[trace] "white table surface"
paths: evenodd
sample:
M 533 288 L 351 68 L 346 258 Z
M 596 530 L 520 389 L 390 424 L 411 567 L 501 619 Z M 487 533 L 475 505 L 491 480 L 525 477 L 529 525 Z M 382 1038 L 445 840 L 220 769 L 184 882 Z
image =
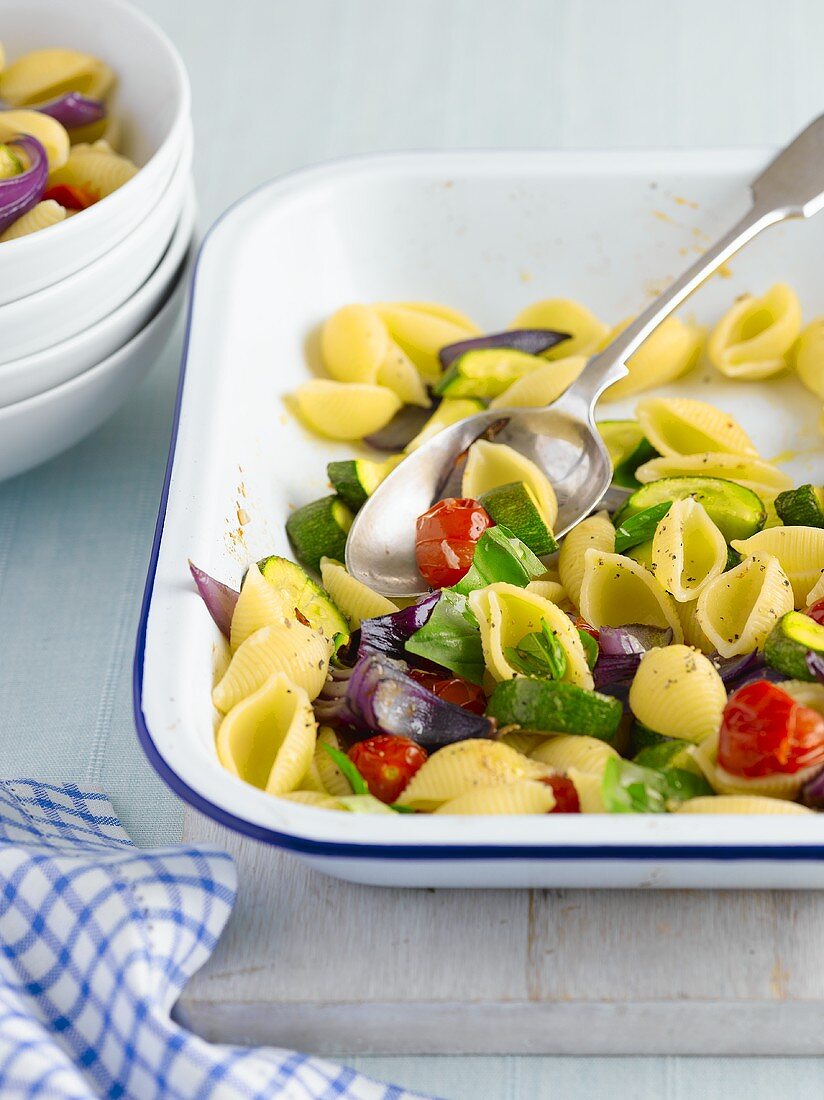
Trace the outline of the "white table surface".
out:
M 192 77 L 196 142 L 195 171 L 204 228 L 231 201 L 268 177 L 327 158 L 356 152 L 423 147 L 613 147 L 759 145 L 779 143 L 824 107 L 824 4 L 817 0 L 692 1 L 676 5 L 651 0 L 245 0 L 138 0 L 177 42 Z M 0 735 L 0 772 L 77 780 L 107 789 L 128 829 L 140 844 L 172 841 L 181 835 L 183 808 L 153 775 L 136 745 L 131 721 L 130 668 L 134 629 L 165 459 L 180 344 L 178 338 L 130 404 L 94 437 L 44 468 L 0 486 Z M 427 1057 L 357 1058 L 356 1067 L 454 1099 L 610 1095 L 671 1100 L 821 1095 L 824 1063 L 811 1059 Z M 643 968 L 643 947 L 626 940 Z M 688 956 L 672 965 L 690 967 Z

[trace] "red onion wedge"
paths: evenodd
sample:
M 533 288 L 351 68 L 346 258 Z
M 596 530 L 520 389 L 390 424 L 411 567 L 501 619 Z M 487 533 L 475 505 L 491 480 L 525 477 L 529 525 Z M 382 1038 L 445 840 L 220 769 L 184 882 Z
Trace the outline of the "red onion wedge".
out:
M 470 351 L 498 348 L 516 350 L 527 354 L 538 355 L 564 341 L 570 339 L 570 334 L 548 329 L 514 329 L 466 339 L 443 347 L 439 352 L 439 357 L 442 367 L 446 369 L 461 356 Z
M 230 634 L 231 619 L 240 593 L 212 577 L 196 566 L 189 560 L 189 567 L 199 593 L 215 623 L 224 635 L 228 638 Z
M 18 175 L 0 179 L 0 234 L 19 218 L 38 203 L 45 190 L 48 173 L 48 164 L 45 149 L 39 141 L 30 135 L 19 135 L 6 144 L 22 150 L 28 163 L 28 168 Z
M 88 98 L 76 92 L 70 92 L 50 101 L 36 106 L 32 108 L 53 118 L 69 130 L 92 124 L 101 120 L 106 117 L 107 112 L 105 104 L 101 101 Z

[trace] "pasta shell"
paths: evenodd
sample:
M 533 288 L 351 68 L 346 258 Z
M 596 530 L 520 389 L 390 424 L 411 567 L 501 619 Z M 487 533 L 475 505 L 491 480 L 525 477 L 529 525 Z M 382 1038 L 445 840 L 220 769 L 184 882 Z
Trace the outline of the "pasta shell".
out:
M 595 627 L 639 624 L 672 629 L 674 642 L 679 643 L 684 640 L 676 603 L 647 569 L 625 556 L 589 549 L 584 553 L 584 574 L 581 588 L 580 611 L 585 620 Z
M 659 522 L 653 538 L 651 569 L 659 583 L 681 604 L 696 599 L 705 586 L 724 572 L 727 560 L 727 546 L 724 537 L 700 503 L 690 497 L 672 503 L 669 511 Z
M 70 154 L 70 144 L 68 132 L 58 121 L 41 112 L 32 110 L 16 110 L 12 111 L 0 111 L 0 141 L 6 142 L 21 134 L 28 134 L 37 139 L 43 146 L 47 155 L 49 172 L 53 172 L 66 164 Z
M 570 767 L 566 776 L 572 781 L 578 795 L 581 812 L 586 814 L 607 812 L 602 793 L 602 776 L 596 773 L 584 771 L 574 767 Z
M 66 218 L 66 211 L 60 204 L 53 200 L 46 200 L 38 203 L 31 209 L 11 224 L 0 236 L 0 243 L 22 237 L 57 224 Z
M 390 389 L 397 395 L 403 404 L 411 404 L 426 408 L 430 407 L 432 403 L 420 374 L 414 364 L 394 342 L 390 341 L 387 353 L 380 365 L 375 379 L 377 383 Z
M 650 649 L 642 658 L 630 689 L 629 704 L 634 716 L 644 725 L 662 735 L 698 743 L 717 732 L 727 701 L 726 689 L 717 671 L 707 657 L 684 644 Z
M 496 681 L 514 678 L 518 673 L 509 663 L 505 650 L 518 645 L 525 635 L 540 631 L 545 622 L 563 649 L 567 660 L 567 667 L 563 680 L 591 691 L 594 684 L 580 637 L 566 614 L 556 605 L 534 593 L 508 583 L 495 583 L 469 594 L 469 605 L 479 624 L 485 663 L 488 671 Z
M 481 335 L 481 329 L 467 315 L 452 307 L 443 305 L 439 303 L 415 301 L 402 301 L 393 303 L 378 303 L 376 309 L 390 309 L 397 308 L 440 319 L 465 330 L 468 336 Z
M 707 637 L 697 617 L 697 601 L 693 601 L 678 604 L 678 614 L 683 630 L 685 644 L 694 647 L 706 655 L 715 652 L 715 646 Z
M 565 357 L 538 367 L 515 381 L 501 394 L 490 402 L 490 408 L 511 408 L 540 407 L 553 403 L 580 374 L 587 362 L 586 356 L 578 355 Z
M 732 547 L 743 554 L 768 554 L 777 558 L 792 587 L 795 607 L 801 608 L 806 606 L 807 594 L 815 585 L 820 575 L 824 558 L 824 528 L 800 526 L 781 526 L 760 531 L 744 540 L 733 540 Z
M 363 383 L 350 384 L 320 379 L 314 379 L 303 384 L 294 394 L 295 402 L 304 421 L 315 431 L 332 439 L 351 440 L 360 439 L 384 427 L 401 407 L 400 399 L 393 391 L 382 386 Z
M 500 743 L 504 744 L 518 752 L 526 756 L 531 755 L 531 750 L 537 746 L 543 738 L 543 734 L 536 734 L 526 731 L 512 729 L 500 737 Z
M 799 804 L 769 797 L 742 795 L 728 795 L 724 796 L 703 796 L 685 801 L 675 808 L 675 813 L 706 814 L 766 814 L 770 815 L 783 814 L 805 815 L 815 812 Z
M 449 745 L 430 756 L 414 776 L 400 797 L 399 803 L 420 810 L 431 810 L 472 790 L 510 784 L 522 779 L 538 779 L 551 775 L 551 769 L 526 757 L 504 744 L 486 739 L 471 739 Z
M 595 352 L 609 332 L 608 326 L 602 322 L 584 306 L 572 300 L 559 298 L 553 298 L 536 302 L 522 310 L 512 322 L 510 328 L 545 328 L 570 334 L 571 338 L 562 342 L 543 354 L 547 359 L 558 359 L 581 355 L 588 356 Z
M 612 553 L 615 545 L 615 530 L 606 511 L 602 511 L 585 519 L 574 527 L 563 539 L 558 559 L 558 569 L 561 582 L 575 608 L 580 606 L 580 595 L 584 572 L 584 554 L 589 549 Z
M 824 716 L 824 684 L 817 682 L 809 682 L 794 680 L 789 680 L 780 684 L 781 689 L 791 696 L 796 702 L 805 707 L 809 707 Z
M 548 479 L 535 463 L 508 445 L 479 440 L 469 448 L 464 470 L 462 484 L 462 496 L 477 499 L 484 493 L 493 488 L 519 481 L 525 482 L 533 492 L 544 520 L 549 528 L 553 529 L 558 511 L 557 498 Z
M 725 657 L 745 654 L 763 646 L 769 633 L 776 621 L 793 608 L 792 588 L 778 560 L 771 555 L 758 553 L 745 558 L 738 566 L 724 573 L 705 587 L 698 599 L 696 616 L 699 623 L 706 636 L 720 654 Z
M 391 351 L 391 341 L 385 324 L 374 309 L 365 305 L 353 304 L 340 308 L 328 318 L 321 331 L 321 352 L 325 366 L 332 378 L 340 382 L 375 383 L 379 369 Z
M 541 741 L 529 754 L 531 758 L 545 764 L 562 773 L 567 773 L 573 768 L 585 773 L 591 773 L 601 776 L 608 760 L 612 758 L 621 758 L 615 749 L 602 740 L 587 735 L 557 735 Z
M 753 443 L 732 416 L 706 403 L 688 398 L 646 398 L 637 404 L 636 414 L 647 438 L 659 453 L 665 456 L 692 454 L 714 451 L 758 458 L 758 453 Z
M 801 308 L 797 296 L 787 284 L 777 284 L 760 298 L 747 295 L 738 300 L 717 324 L 710 337 L 708 345 L 708 357 L 715 367 L 728 378 L 754 380 L 768 378 L 787 367 L 787 356 L 801 330 Z
M 0 74 L 0 98 L 13 106 L 23 106 L 44 102 L 73 91 L 95 99 L 104 98 L 111 89 L 114 79 L 112 71 L 95 57 L 75 50 L 60 48 L 51 48 L 27 52 L 6 66 Z
M 232 651 L 236 650 L 252 635 L 264 627 L 282 622 L 295 616 L 293 610 L 273 586 L 264 579 L 256 563 L 252 563 L 247 570 L 231 620 L 230 643 Z
M 221 723 L 217 737 L 218 757 L 225 768 L 247 782 L 272 794 L 282 794 L 293 790 L 299 785 L 311 762 L 315 746 L 316 724 L 310 701 L 305 691 L 281 673 L 274 673 L 251 694 L 234 706 Z
M 559 606 L 565 603 L 569 603 L 566 593 L 560 582 L 553 580 L 536 579 L 528 583 L 525 591 L 533 593 Z
M 318 695 L 326 679 L 332 644 L 322 635 L 294 619 L 286 619 L 280 623 L 265 627 L 251 636 L 234 653 L 228 669 L 213 691 L 213 701 L 218 710 L 228 712 L 244 698 L 256 691 L 275 671 L 284 674 L 313 699 Z
M 627 362 L 628 374 L 606 390 L 602 398 L 605 402 L 616 401 L 654 387 L 660 386 L 676 380 L 694 367 L 698 361 L 703 340 L 703 333 L 698 327 L 686 324 L 678 317 L 670 316 L 661 323 Z M 631 322 L 632 318 L 628 318 L 609 333 L 604 344 L 611 343 Z
M 77 145 L 72 148 L 66 163 L 51 174 L 49 181 L 50 186 L 61 184 L 77 186 L 94 194 L 101 198 L 107 197 L 134 177 L 138 170 L 135 164 L 127 158 L 110 150 L 107 145 L 105 150 L 99 147 L 107 143 L 99 142 L 91 146 L 85 145 Z
M 718 795 L 753 795 L 779 799 L 794 800 L 805 783 L 821 769 L 819 764 L 792 774 L 784 773 L 752 778 L 742 777 L 728 772 L 717 763 L 718 735 L 716 734 L 701 745 L 696 754 L 696 759 L 711 787 Z
M 817 580 L 806 596 L 805 602 L 805 606 L 809 606 L 820 599 L 824 598 L 824 568 L 822 568 Z
M 764 461 L 721 452 L 705 452 L 688 455 L 676 455 L 652 459 L 636 469 L 635 476 L 643 484 L 669 477 L 700 476 L 720 478 L 732 481 L 752 490 L 763 499 L 772 497 L 794 485 L 792 479 L 776 467 Z
M 795 348 L 794 364 L 799 377 L 804 385 L 824 401 L 824 318 L 818 318 L 810 323 L 801 333 Z
M 327 744 L 340 751 L 342 747 L 334 730 L 329 727 L 321 727 L 319 732 L 313 761 L 323 788 L 329 795 L 337 797 L 348 797 L 354 793 L 351 785 L 332 758 L 321 746 Z
M 390 614 L 398 610 L 397 605 L 385 597 L 375 592 L 367 586 L 350 575 L 342 564 L 324 556 L 321 560 L 321 574 L 323 585 L 335 603 L 347 618 L 352 629 L 358 629 L 363 620 Z
M 386 325 L 393 340 L 413 362 L 427 382 L 437 381 L 441 374 L 441 366 L 438 354 L 441 348 L 467 338 L 475 333 L 464 325 L 433 312 L 403 304 L 376 304 L 375 309 Z
M 525 780 L 504 786 L 496 785 L 470 790 L 457 797 L 442 804 L 434 810 L 434 814 L 489 815 L 542 814 L 551 812 L 555 805 L 555 796 L 550 786 L 533 780 Z
M 317 809 L 343 811 L 345 808 L 339 800 L 331 796 L 312 790 L 299 790 L 286 793 L 279 796 L 285 800 Z

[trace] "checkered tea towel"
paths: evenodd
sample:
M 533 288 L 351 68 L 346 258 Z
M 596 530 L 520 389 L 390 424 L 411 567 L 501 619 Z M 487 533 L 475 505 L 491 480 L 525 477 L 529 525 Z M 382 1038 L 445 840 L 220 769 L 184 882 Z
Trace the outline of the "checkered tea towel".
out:
M 372 1081 L 350 1070 L 310 1056 L 277 1049 L 256 1050 L 210 1045 L 174 1024 L 169 1014 L 187 979 L 210 955 L 232 908 L 235 895 L 235 868 L 228 854 L 203 846 L 141 851 L 134 847 L 102 794 L 21 779 L 0 782 L 0 1097 L 4 1100 L 39 1098 L 77 1100 L 101 1097 L 143 1100 L 227 1100 L 347 1098 L 354 1100 L 414 1100 L 408 1091 Z

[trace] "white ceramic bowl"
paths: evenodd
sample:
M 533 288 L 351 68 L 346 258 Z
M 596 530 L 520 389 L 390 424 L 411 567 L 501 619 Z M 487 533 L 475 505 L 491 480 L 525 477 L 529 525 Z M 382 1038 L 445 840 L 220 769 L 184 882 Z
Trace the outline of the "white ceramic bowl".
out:
M 34 397 L 0 409 L 0 480 L 6 479 L 47 461 L 86 437 L 116 411 L 134 387 L 152 367 L 172 330 L 186 283 L 186 263 L 185 258 L 166 289 L 165 303 L 144 328 L 118 351 L 70 381 Z
M 141 171 L 120 189 L 82 213 L 49 229 L 0 245 L 0 305 L 32 293 L 81 269 L 110 249 L 141 223 L 166 188 L 183 146 L 190 109 L 190 92 L 187 74 L 177 51 L 162 31 L 138 11 L 120 0 L 0 0 L 0 27 L 8 60 L 26 51 L 49 46 L 68 46 L 99 56 L 117 73 L 118 86 L 111 102 L 124 127 L 123 151 L 141 165 Z
M 130 298 L 151 274 L 167 246 L 180 215 L 190 178 L 192 157 L 192 139 L 189 133 L 169 184 L 140 225 L 99 258 L 75 273 L 34 293 L 0 306 L 0 366 L 34 355 L 74 336 L 106 317 Z M 0 245 L 0 271 L 2 267 L 4 245 Z

